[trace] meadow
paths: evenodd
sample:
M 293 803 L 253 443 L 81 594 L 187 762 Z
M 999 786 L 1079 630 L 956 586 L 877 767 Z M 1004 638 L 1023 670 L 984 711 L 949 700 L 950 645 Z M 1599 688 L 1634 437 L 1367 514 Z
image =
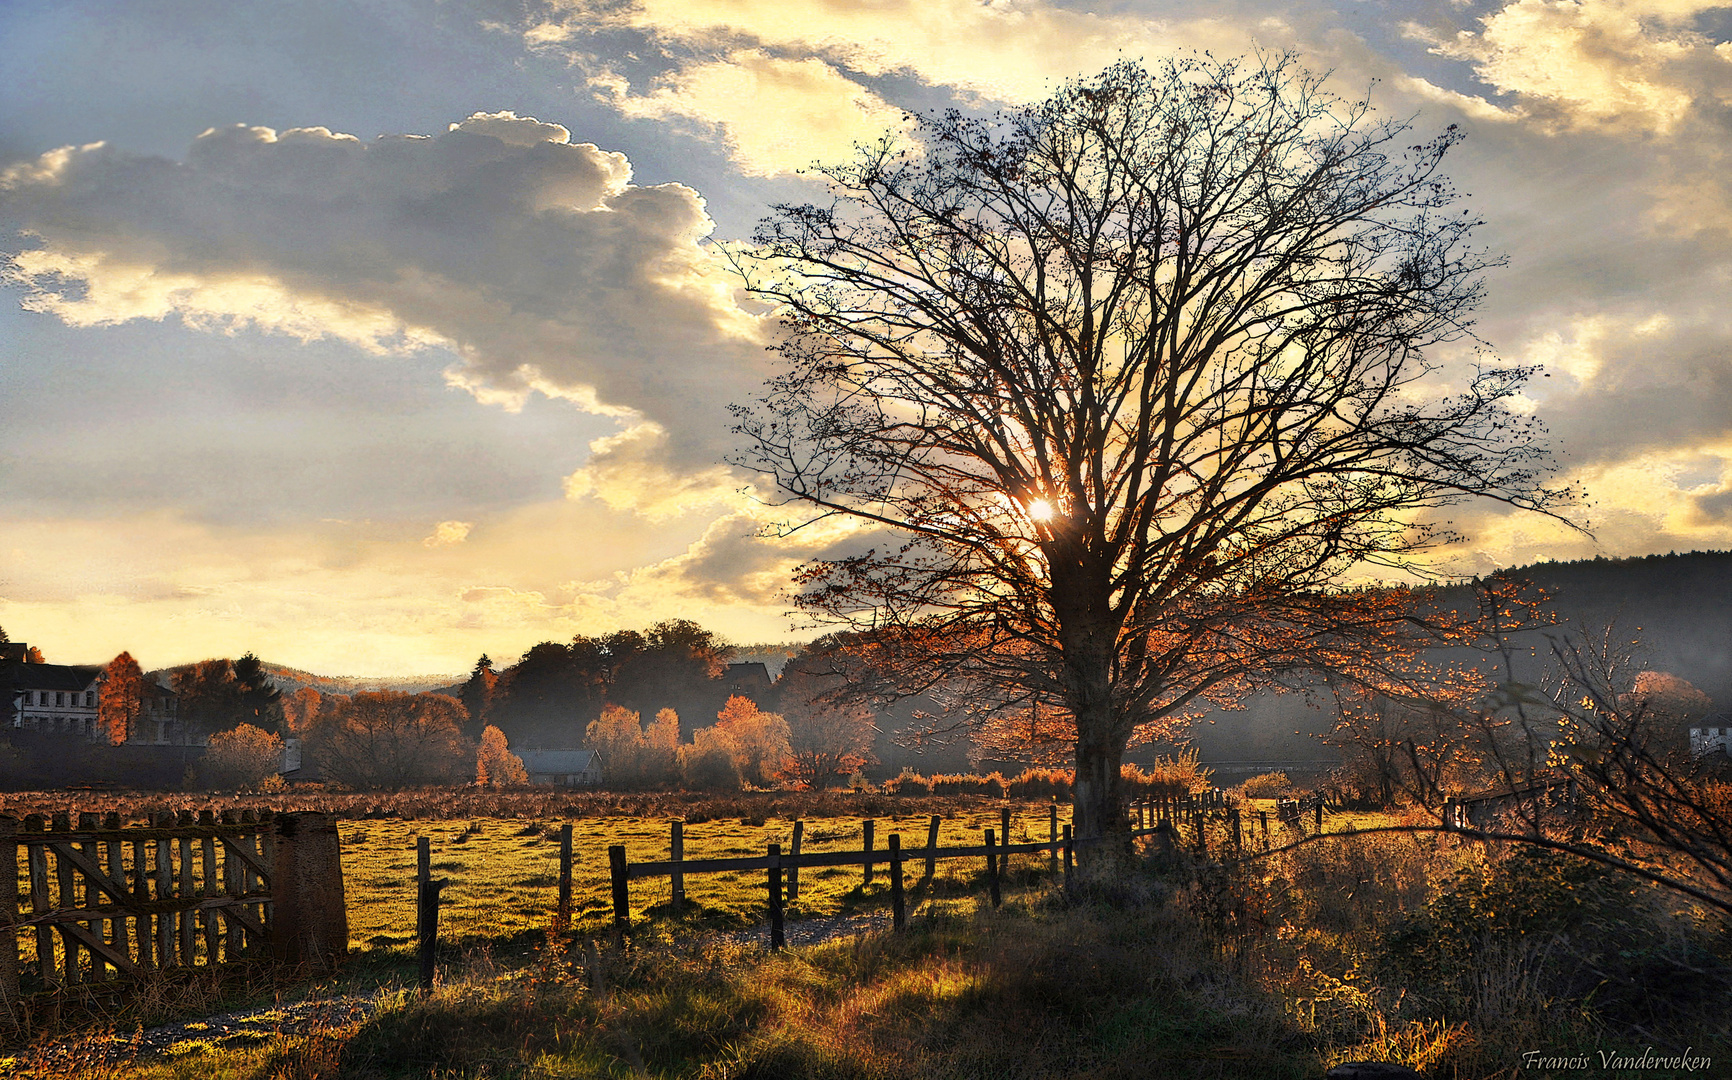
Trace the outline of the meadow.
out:
M 613 919 L 607 846 L 622 844 L 633 863 L 668 859 L 671 819 L 656 815 L 534 820 L 488 817 L 433 822 L 387 818 L 343 822 L 340 827 L 352 949 L 408 949 L 413 943 L 415 848 L 420 835 L 430 838 L 433 876 L 448 879 L 441 906 L 441 940 L 465 948 L 531 943 L 546 933 L 557 904 L 561 824 L 573 825 L 573 930 L 580 936 L 606 933 Z M 687 910 L 681 920 L 718 928 L 746 927 L 761 922 L 767 901 L 764 871 L 687 875 Z M 865 886 L 861 867 L 806 868 L 800 872 L 799 897 L 786 908 L 791 920 L 888 906 L 888 862 L 877 864 L 873 885 Z M 762 856 L 773 842 L 790 851 L 795 818 L 746 816 L 690 821 L 683 827 L 686 859 Z M 965 804 L 931 811 L 941 817 L 941 846 L 979 845 L 984 828 L 1000 828 L 1000 803 L 971 799 Z M 803 851 L 861 850 L 865 814 L 806 818 Z M 930 814 L 875 814 L 875 851 L 885 852 L 890 834 L 900 833 L 905 849 L 924 845 Z M 667 917 L 672 882 L 665 877 L 632 882 L 632 921 Z M 971 888 L 984 871 L 982 860 L 940 860 L 932 891 L 948 895 Z M 1046 841 L 1050 822 L 1046 803 L 1013 803 L 1012 842 Z M 1045 856 L 1012 856 L 1012 878 L 1045 870 Z M 921 871 L 912 866 L 907 873 L 910 885 Z
M 666 878 L 632 883 L 635 942 L 623 951 L 608 942 L 607 844 L 624 843 L 632 860 L 666 859 L 671 811 L 684 810 L 686 858 L 758 855 L 805 819 L 806 850 L 859 850 L 863 820 L 876 821 L 877 849 L 896 831 L 910 847 L 923 843 L 928 813 L 942 815 L 941 844 L 973 844 L 998 823 L 1003 800 L 903 800 L 844 795 L 822 805 L 763 799 L 705 804 L 662 802 L 536 819 L 482 814 L 403 818 L 370 808 L 341 821 L 354 955 L 344 975 L 320 984 L 277 989 L 284 997 L 382 991 L 375 1016 L 314 1034 L 208 1046 L 192 1040 L 168 1057 L 36 1073 L 99 1080 L 309 1080 L 317 1078 L 792 1077 L 1316 1077 L 1337 1061 L 1404 1061 L 1428 1077 L 1481 1080 L 1547 1075 L 1524 1065 L 1528 1051 L 1578 1057 L 1691 1047 L 1710 1067 L 1644 1070 L 1644 1078 L 1720 1075 L 1732 1060 L 1732 936 L 1723 922 L 1668 893 L 1574 858 L 1432 835 L 1346 834 L 1382 825 L 1422 822 L 1422 812 L 1329 813 L 1324 824 L 1336 836 L 1264 856 L 1261 833 L 1247 828 L 1248 860 L 1232 860 L 1223 822 L 1211 827 L 1208 858 L 1194 852 L 1188 827 L 1179 852 L 1148 850 L 1129 878 L 1107 893 L 1058 889 L 1041 856 L 1016 856 L 1002 909 L 987 904 L 978 858 L 942 863 L 932 888 L 912 895 L 910 926 L 770 954 L 759 939 L 700 932 L 760 924 L 765 903 L 763 873 L 687 876 L 688 912 L 671 915 Z M 429 994 L 410 991 L 415 840 L 429 837 L 435 876 L 446 877 L 441 984 Z M 860 868 L 806 869 L 790 918 L 885 909 L 888 873 L 882 865 L 872 886 L 862 886 Z M 574 938 L 548 935 L 556 900 L 560 824 L 574 830 Z M 1048 802 L 1016 802 L 1012 840 L 1046 838 Z M 1300 834 L 1275 820 L 1273 801 L 1254 800 L 1245 821 L 1268 809 L 1272 847 Z M 583 959 L 583 938 L 598 940 L 605 978 L 598 986 Z

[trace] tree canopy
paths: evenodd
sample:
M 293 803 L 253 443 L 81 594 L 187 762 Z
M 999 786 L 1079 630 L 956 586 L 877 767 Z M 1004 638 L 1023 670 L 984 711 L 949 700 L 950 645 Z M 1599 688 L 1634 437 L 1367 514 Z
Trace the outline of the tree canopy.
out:
M 813 515 L 852 518 L 859 530 L 853 550 L 803 567 L 799 603 L 814 615 L 853 627 L 900 695 L 946 687 L 975 720 L 1006 714 L 1060 715 L 1076 756 L 1075 816 L 1083 839 L 1125 828 L 1118 766 L 1129 740 L 1260 681 L 1323 667 L 1375 682 L 1413 624 L 1399 594 L 1343 591 L 1347 571 L 1409 566 L 1447 535 L 1427 514 L 1470 497 L 1553 513 L 1568 493 L 1548 488 L 1540 428 L 1517 401 L 1529 369 L 1480 360 L 1444 374 L 1432 354 L 1442 345 L 1473 355 L 1472 316 L 1491 257 L 1469 242 L 1476 224 L 1440 167 L 1463 133 L 1452 126 L 1428 140 L 1330 93 L 1286 56 L 1118 64 L 1035 105 L 979 119 L 953 112 L 921 119 L 911 140 L 887 137 L 848 163 L 818 168 L 831 196 L 823 205 L 778 205 L 738 264 L 750 290 L 782 311 L 784 369 L 755 404 L 737 407 L 741 465 L 771 477 L 785 498 Z

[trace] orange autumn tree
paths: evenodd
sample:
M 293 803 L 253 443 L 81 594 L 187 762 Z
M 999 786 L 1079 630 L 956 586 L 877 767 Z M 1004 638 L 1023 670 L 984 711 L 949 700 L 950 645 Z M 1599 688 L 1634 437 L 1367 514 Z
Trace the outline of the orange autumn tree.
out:
M 789 725 L 780 714 L 761 712 L 756 703 L 742 696 L 732 695 L 718 714 L 717 723 L 707 730 L 709 737 L 730 754 L 742 781 L 755 786 L 768 786 L 785 770 L 791 757 Z M 694 733 L 694 742 L 699 743 L 698 733 Z
M 1177 56 L 1150 68 L 1129 60 L 1064 86 L 1046 101 L 982 118 L 944 112 L 861 147 L 853 161 L 812 170 L 829 191 L 817 204 L 779 206 L 734 257 L 748 291 L 782 313 L 782 367 L 757 402 L 735 408 L 743 447 L 733 463 L 772 480 L 790 506 L 789 534 L 825 517 L 850 546 L 802 568 L 798 603 L 813 616 L 854 631 L 879 699 L 943 696 L 969 724 L 1035 709 L 1074 724 L 1074 818 L 1084 861 L 1110 864 L 1128 827 L 1121 764 L 1129 742 L 1204 705 L 1272 683 L 1375 678 L 1425 633 L 1399 604 L 1341 587 L 1349 575 L 1413 568 L 1449 534 L 1439 510 L 1472 499 L 1554 514 L 1569 493 L 1546 486 L 1551 465 L 1521 391 L 1532 369 L 1482 362 L 1442 376 L 1435 355 L 1478 347 L 1471 328 L 1489 258 L 1442 167 L 1465 133 L 1453 126 L 1429 138 L 1328 92 L 1288 54 L 1237 60 Z
M 141 668 L 128 651 L 124 651 L 106 665 L 101 673 L 98 707 L 98 727 L 113 745 L 121 745 L 133 734 L 145 707 L 145 696 L 150 692 L 150 686 Z
M 492 725 L 487 725 L 482 732 L 477 751 L 476 780 L 478 786 L 495 788 L 528 785 L 529 779 L 522 759 L 510 751 L 506 737 L 500 729 Z

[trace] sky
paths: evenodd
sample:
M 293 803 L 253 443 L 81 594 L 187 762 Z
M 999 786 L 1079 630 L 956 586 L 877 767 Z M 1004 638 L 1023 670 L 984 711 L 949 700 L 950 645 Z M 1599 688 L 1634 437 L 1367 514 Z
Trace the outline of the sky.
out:
M 1526 395 L 1548 428 L 1561 477 L 1584 488 L 1583 532 L 1535 515 L 1464 506 L 1449 516 L 1464 540 L 1436 554 L 1440 568 L 1463 574 L 1551 559 L 1732 547 L 1732 7 L 1692 0 L 1345 0 L 1073 3 L 1021 0 L 7 0 L 0 11 L 0 571 L 0 627 L 61 663 L 101 663 L 125 648 L 149 668 L 247 652 L 320 673 L 385 677 L 465 672 L 481 653 L 508 660 L 536 643 L 689 617 L 739 643 L 811 637 L 786 615 L 790 568 L 841 537 L 808 531 L 787 542 L 761 535 L 776 515 L 750 477 L 730 469 L 729 403 L 749 401 L 775 369 L 773 317 L 741 294 L 720 253 L 777 204 L 823 197 L 804 167 L 906 126 L 908 112 L 1027 103 L 1119 59 L 1289 50 L 1342 96 L 1364 96 L 1426 137 L 1454 123 L 1468 132 L 1445 168 L 1485 221 L 1476 238 L 1508 261 L 1488 275 L 1476 331 L 1501 361 L 1545 365 Z

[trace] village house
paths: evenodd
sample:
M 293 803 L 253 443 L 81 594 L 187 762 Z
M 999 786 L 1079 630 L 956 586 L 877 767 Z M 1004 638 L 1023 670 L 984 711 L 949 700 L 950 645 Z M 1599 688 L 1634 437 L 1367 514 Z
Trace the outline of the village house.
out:
M 599 757 L 595 751 L 575 749 L 532 749 L 520 751 L 517 756 L 522 760 L 531 785 L 544 786 L 585 787 L 599 785 L 602 779 Z
M 0 643 L 0 729 L 80 737 L 92 741 L 103 737 L 98 723 L 102 668 L 27 662 L 28 646 L 23 642 Z M 203 739 L 191 740 L 179 721 L 176 695 L 170 690 L 150 682 L 141 703 L 142 710 L 127 741 L 133 744 L 158 745 L 202 745 Z

